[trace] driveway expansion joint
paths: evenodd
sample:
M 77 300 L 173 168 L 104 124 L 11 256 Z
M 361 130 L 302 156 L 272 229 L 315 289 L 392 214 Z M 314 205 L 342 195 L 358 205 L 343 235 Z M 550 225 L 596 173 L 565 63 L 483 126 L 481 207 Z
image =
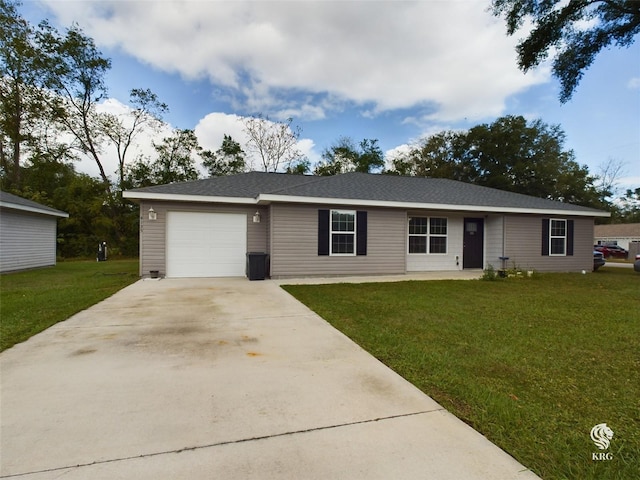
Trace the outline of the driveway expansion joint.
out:
M 442 411 L 446 411 L 442 408 L 436 408 L 434 409 L 394 415 L 370 419 L 299 430 L 268 435 L 226 441 L 171 450 L 143 454 L 111 459 L 101 460 L 86 463 L 19 473 L 4 475 L 0 476 L 0 479 L 9 478 L 17 478 L 23 476 L 68 470 L 99 465 L 153 457 L 171 454 L 176 454 L 229 445 L 239 444 L 301 434 L 352 426 L 373 423 L 407 417 L 417 416 Z

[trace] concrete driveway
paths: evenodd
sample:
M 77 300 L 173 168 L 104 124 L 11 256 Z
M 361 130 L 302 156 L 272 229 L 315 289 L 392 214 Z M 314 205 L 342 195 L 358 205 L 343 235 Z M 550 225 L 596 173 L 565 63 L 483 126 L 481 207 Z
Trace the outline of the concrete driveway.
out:
M 1 392 L 0 477 L 35 479 L 293 479 L 528 479 L 536 476 L 326 323 L 271 281 L 251 282 L 245 279 L 167 279 L 159 281 L 139 281 L 99 304 L 0 354 Z

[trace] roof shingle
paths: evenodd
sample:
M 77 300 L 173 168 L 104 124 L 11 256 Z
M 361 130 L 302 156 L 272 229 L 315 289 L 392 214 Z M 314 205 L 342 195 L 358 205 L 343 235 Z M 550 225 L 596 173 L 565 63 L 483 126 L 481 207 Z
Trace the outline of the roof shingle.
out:
M 48 214 L 61 217 L 68 217 L 68 213 L 41 204 L 0 190 L 0 202 L 4 208 L 9 208 L 15 207 L 18 209 L 25 210 L 38 211 L 39 213 Z
M 632 223 L 628 224 L 616 224 L 596 225 L 594 228 L 594 235 L 597 239 L 599 237 L 640 238 L 640 223 Z
M 135 192 L 182 195 L 193 195 L 256 198 L 262 194 L 297 197 L 336 199 L 425 204 L 438 204 L 456 206 L 549 210 L 602 213 L 602 211 L 566 203 L 489 188 L 447 179 L 358 173 L 354 172 L 325 177 L 258 172 L 248 173 L 224 177 L 215 177 L 203 180 L 142 188 L 130 191 L 135 199 Z

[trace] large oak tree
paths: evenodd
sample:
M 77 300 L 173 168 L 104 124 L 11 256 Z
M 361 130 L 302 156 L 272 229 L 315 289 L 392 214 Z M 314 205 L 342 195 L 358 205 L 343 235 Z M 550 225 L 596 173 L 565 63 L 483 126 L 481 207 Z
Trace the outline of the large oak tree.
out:
M 593 207 L 602 207 L 601 197 L 594 184 L 595 178 L 590 175 L 587 167 L 577 164 L 573 150 L 564 149 L 565 135 L 559 126 L 546 124 L 540 120 L 529 122 L 522 116 L 504 116 L 489 124 L 478 125 L 465 132 L 443 132 L 421 140 L 409 153 L 393 160 L 393 167 L 389 173 L 449 178 L 494 188 Z
M 561 83 L 560 99 L 563 103 L 569 100 L 586 70 L 593 62 L 597 54 L 604 48 L 612 46 L 625 47 L 631 45 L 640 31 L 640 0 L 492 0 L 493 15 L 505 17 L 508 35 L 533 27 L 517 47 L 520 68 L 525 72 L 537 66 L 553 52 L 553 74 Z

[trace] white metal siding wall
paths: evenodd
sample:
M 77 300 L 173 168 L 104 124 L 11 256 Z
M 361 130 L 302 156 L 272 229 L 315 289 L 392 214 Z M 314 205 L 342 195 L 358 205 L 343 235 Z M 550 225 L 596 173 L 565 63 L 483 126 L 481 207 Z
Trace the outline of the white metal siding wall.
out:
M 267 239 L 269 219 L 269 209 L 265 207 L 235 205 L 221 205 L 173 202 L 143 201 L 140 207 L 140 276 L 148 276 L 151 270 L 158 270 L 161 275 L 166 275 L 166 227 L 167 211 L 174 211 L 216 213 L 241 213 L 247 215 L 247 251 L 268 252 L 268 243 Z M 152 206 L 157 215 L 157 220 L 151 221 L 148 217 L 148 211 Z M 256 211 L 261 213 L 261 223 L 253 223 L 252 218 Z
M 325 276 L 372 274 L 396 274 L 405 272 L 405 244 L 406 212 L 401 210 L 365 208 L 349 206 L 336 206 L 330 208 L 367 211 L 367 256 L 318 256 L 318 209 L 328 209 L 328 206 L 312 205 L 273 204 L 271 208 L 271 273 L 273 277 Z
M 552 271 L 565 272 L 586 270 L 591 271 L 593 267 L 593 237 L 594 223 L 592 218 L 572 217 L 568 216 L 564 217 L 556 216 L 550 218 L 569 219 L 574 220 L 574 254 L 570 256 L 545 256 L 541 255 L 542 247 L 542 219 L 550 217 L 536 216 L 505 216 L 505 255 L 509 257 L 509 266 L 516 266 L 521 268 L 542 271 Z
M 0 271 L 2 272 L 56 265 L 56 240 L 57 218 L 49 216 L 11 211 L 3 208 L 0 212 Z

